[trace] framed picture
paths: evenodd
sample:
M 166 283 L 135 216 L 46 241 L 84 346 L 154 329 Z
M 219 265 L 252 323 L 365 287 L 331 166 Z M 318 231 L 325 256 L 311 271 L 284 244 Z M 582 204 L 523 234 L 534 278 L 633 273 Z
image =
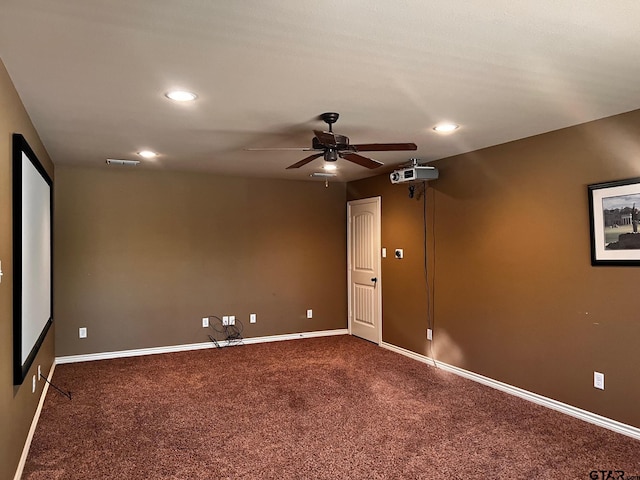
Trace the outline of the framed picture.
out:
M 22 135 L 13 134 L 13 303 L 14 325 L 13 331 L 14 345 L 14 385 L 22 384 L 40 348 L 53 321 L 52 312 L 52 181 L 41 163 Z
M 591 262 L 593 266 L 604 265 L 634 266 L 640 264 L 640 178 L 633 178 L 624 180 L 588 185 L 591 244 Z

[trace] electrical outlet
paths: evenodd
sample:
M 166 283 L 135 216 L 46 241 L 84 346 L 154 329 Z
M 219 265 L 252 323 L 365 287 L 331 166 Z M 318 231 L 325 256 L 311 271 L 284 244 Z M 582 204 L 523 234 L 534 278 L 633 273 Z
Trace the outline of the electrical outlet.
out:
M 250 314 L 250 323 L 256 323 L 257 321 L 257 315 L 255 313 L 251 313 L 253 314 Z
M 594 372 L 594 387 L 598 389 L 604 390 L 605 389 L 604 380 L 604 374 L 599 372 Z
M 87 328 L 85 327 L 80 327 L 79 330 L 79 338 L 87 338 Z
M 223 326 L 228 326 L 229 324 L 229 316 L 223 316 L 222 321 Z
M 209 327 L 209 317 L 203 317 L 202 320 L 202 327 L 204 328 Z
M 232 316 L 229 316 L 229 325 L 235 325 L 235 322 L 236 318 L 233 314 Z
M 403 249 L 395 249 L 395 258 L 399 259 L 403 259 L 404 258 L 403 253 Z
M 430 340 L 430 342 L 433 338 L 433 332 L 431 328 L 427 329 L 427 340 Z
M 310 319 L 313 317 L 313 313 L 312 309 L 308 309 L 307 312 L 307 318 Z

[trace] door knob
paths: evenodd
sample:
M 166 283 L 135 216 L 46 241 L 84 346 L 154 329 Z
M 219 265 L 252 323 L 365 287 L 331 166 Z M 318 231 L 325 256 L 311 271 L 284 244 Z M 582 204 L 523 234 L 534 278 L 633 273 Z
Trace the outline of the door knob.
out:
M 375 277 L 371 278 L 371 281 L 375 283 L 373 284 L 377 283 L 377 279 L 378 278 Z

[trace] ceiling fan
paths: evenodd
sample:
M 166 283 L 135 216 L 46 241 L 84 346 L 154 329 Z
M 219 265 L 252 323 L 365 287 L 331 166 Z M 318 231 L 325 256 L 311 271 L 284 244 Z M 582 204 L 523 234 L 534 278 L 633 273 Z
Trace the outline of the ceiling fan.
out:
M 372 169 L 382 166 L 382 162 L 361 155 L 357 152 L 380 151 L 409 151 L 418 150 L 415 143 L 384 143 L 350 144 L 348 137 L 333 133 L 332 126 L 339 118 L 339 114 L 334 112 L 328 112 L 320 115 L 320 119 L 329 125 L 329 131 L 323 131 L 315 130 L 311 148 L 252 148 L 246 149 L 251 151 L 278 150 L 313 151 L 317 152 L 287 167 L 287 169 L 299 168 L 319 157 L 324 157 L 325 162 L 335 162 L 339 157 L 364 167 Z

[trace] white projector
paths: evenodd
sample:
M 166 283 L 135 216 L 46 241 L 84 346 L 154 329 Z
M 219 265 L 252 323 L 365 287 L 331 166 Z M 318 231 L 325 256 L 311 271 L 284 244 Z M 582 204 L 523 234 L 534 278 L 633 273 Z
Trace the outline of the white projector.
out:
M 395 184 L 398 183 L 427 180 L 437 179 L 439 175 L 437 168 L 430 166 L 415 166 L 393 171 L 390 175 L 391 183 Z

